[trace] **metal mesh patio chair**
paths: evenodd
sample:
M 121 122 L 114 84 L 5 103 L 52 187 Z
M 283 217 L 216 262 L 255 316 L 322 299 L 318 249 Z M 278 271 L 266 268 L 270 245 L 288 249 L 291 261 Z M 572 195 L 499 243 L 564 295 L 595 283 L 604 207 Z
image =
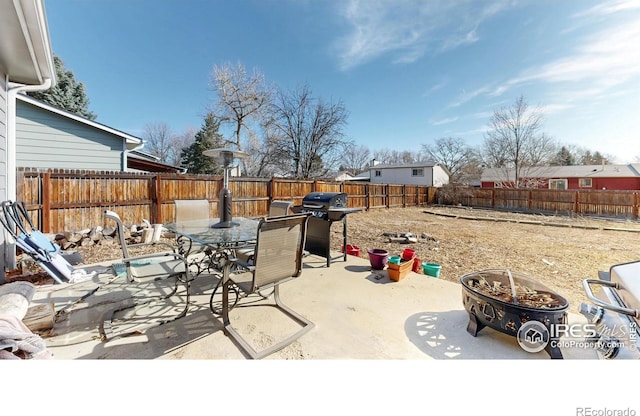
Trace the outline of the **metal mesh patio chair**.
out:
M 225 334 L 233 338 L 251 358 L 262 358 L 275 352 L 285 347 L 314 327 L 313 323 L 281 302 L 279 289 L 280 285 L 300 276 L 302 271 L 302 256 L 309 214 L 298 214 L 262 219 L 259 224 L 253 265 L 249 265 L 237 259 L 227 266 L 227 276 L 234 263 L 240 266 L 236 271 L 223 285 L 222 314 Z M 298 324 L 301 328 L 281 341 L 261 351 L 254 349 L 239 333 L 231 324 L 229 314 L 230 309 L 234 306 L 229 304 L 229 290 L 232 284 L 239 290 L 241 298 L 245 298 L 262 290 L 272 288 L 275 305 L 268 303 L 257 304 L 253 302 L 245 305 L 241 302 L 237 304 L 238 309 L 248 306 L 274 306 Z
M 180 318 L 186 315 L 189 305 L 191 274 L 188 267 L 186 258 L 177 252 L 172 245 L 162 242 L 127 244 L 124 225 L 118 214 L 109 210 L 104 210 L 105 218 L 112 220 L 116 223 L 117 232 L 123 256 L 119 263 L 114 264 L 114 271 L 118 274 L 124 274 L 128 282 L 134 285 L 145 286 L 145 289 L 140 291 L 141 295 L 123 308 L 115 310 L 105 318 L 103 334 L 106 338 L 125 335 L 112 330 L 112 321 L 116 313 L 129 309 L 145 305 L 151 302 L 166 300 L 174 296 L 179 296 L 182 300 L 178 303 L 184 303 L 184 307 L 174 316 L 164 319 L 158 319 L 151 323 L 147 327 L 157 326 Z M 140 255 L 131 255 L 131 251 L 153 246 L 160 247 L 167 250 Z M 185 288 L 183 293 L 178 293 L 181 286 Z
M 283 201 L 275 200 L 270 203 L 268 217 L 282 216 L 291 214 L 290 207 L 292 206 L 292 202 L 288 201 Z M 252 244 L 250 247 L 241 248 L 236 250 L 235 254 L 237 258 L 246 263 L 252 263 L 254 254 L 254 248 Z
M 212 248 L 194 241 L 183 235 L 176 235 L 176 242 L 179 253 L 187 258 L 189 265 L 195 268 L 196 275 L 199 275 L 206 270 L 208 271 L 212 265 L 212 255 L 214 254 Z M 210 219 L 209 210 L 209 200 L 175 200 L 175 223 L 178 224 L 187 221 L 205 221 Z

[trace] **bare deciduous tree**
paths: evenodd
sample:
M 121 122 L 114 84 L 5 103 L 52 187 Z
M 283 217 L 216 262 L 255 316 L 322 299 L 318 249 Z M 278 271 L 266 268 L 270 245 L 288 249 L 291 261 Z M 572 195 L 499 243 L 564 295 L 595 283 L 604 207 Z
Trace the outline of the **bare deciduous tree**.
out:
M 419 152 L 414 152 L 407 150 L 400 151 L 395 149 L 382 148 L 374 151 L 373 156 L 376 161 L 377 162 L 385 164 L 405 164 L 418 162 L 423 160 L 423 155 Z
M 551 138 L 540 131 L 542 127 L 542 113 L 540 109 L 530 109 L 524 97 L 520 96 L 512 106 L 499 109 L 495 111 L 490 121 L 489 130 L 486 134 L 483 149 L 483 157 L 488 167 L 505 169 L 505 184 L 512 182 L 514 187 L 522 187 L 521 179 L 527 176 L 522 174 L 532 168 L 546 165 L 555 153 L 557 147 Z M 514 172 L 514 177 L 507 176 L 509 171 Z
M 271 97 L 271 90 L 266 84 L 263 74 L 256 70 L 249 76 L 243 65 L 239 64 L 233 66 L 227 63 L 221 66 L 214 65 L 212 78 L 210 85 L 219 97 L 213 112 L 218 115 L 224 123 L 232 123 L 234 130 L 234 139 L 227 142 L 236 146 L 238 150 L 242 150 L 242 129 L 250 130 L 249 122 L 253 121 L 259 123 L 270 103 Z
M 348 113 L 344 106 L 341 102 L 333 103 L 314 98 L 309 87 L 305 86 L 288 93 L 278 91 L 276 98 L 272 106 L 272 118 L 266 126 L 267 140 L 273 140 L 272 155 L 274 159 L 291 166 L 291 175 L 298 178 L 308 178 L 325 175 L 329 170 L 336 166 L 340 155 L 340 151 L 345 143 L 342 130 L 347 121 Z
M 344 146 L 340 160 L 341 165 L 343 169 L 347 170 L 352 174 L 357 174 L 367 170 L 371 161 L 371 152 L 366 146 L 362 145 L 357 146 L 353 143 L 349 142 Z
M 451 183 L 462 183 L 469 179 L 469 175 L 478 172 L 473 168 L 479 166 L 479 159 L 476 151 L 465 143 L 463 139 L 452 137 L 444 137 L 436 140 L 433 144 L 422 145 L 424 151 L 433 160 L 443 165 L 449 170 Z
M 160 161 L 164 163 L 169 163 L 171 151 L 173 144 L 171 128 L 165 122 L 158 122 L 154 123 L 150 123 L 145 125 L 143 134 L 144 146 L 145 151 L 160 158 Z
M 281 172 L 274 168 L 272 157 L 274 153 L 272 150 L 273 146 L 268 140 L 262 141 L 254 134 L 250 133 L 246 143 L 245 151 L 249 156 L 243 160 L 244 171 L 247 176 L 258 177 L 271 177 Z
M 182 162 L 182 153 L 185 148 L 187 148 L 193 144 L 195 140 L 195 135 L 196 133 L 194 127 L 190 127 L 181 133 L 177 134 L 172 137 L 172 145 L 169 152 L 169 157 L 168 162 L 175 166 L 180 166 Z

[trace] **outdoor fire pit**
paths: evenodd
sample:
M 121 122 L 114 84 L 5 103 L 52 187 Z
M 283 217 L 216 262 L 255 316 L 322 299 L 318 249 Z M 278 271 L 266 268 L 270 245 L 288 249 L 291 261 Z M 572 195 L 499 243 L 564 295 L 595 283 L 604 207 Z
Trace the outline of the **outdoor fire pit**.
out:
M 567 300 L 542 284 L 522 274 L 505 270 L 484 270 L 465 275 L 461 277 L 463 304 L 469 315 L 469 322 L 466 331 L 475 336 L 486 326 L 512 336 L 517 336 L 520 327 L 529 321 L 537 321 L 541 323 L 552 333 L 550 329 L 551 325 L 566 324 L 569 304 Z M 562 358 L 562 353 L 555 343 L 547 342 L 545 349 L 552 358 Z

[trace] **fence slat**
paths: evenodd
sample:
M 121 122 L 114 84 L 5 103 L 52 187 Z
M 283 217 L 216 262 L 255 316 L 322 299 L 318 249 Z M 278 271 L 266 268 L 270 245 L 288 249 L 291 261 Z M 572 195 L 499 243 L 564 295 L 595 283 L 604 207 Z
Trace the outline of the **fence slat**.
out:
M 64 231 L 76 231 L 100 225 L 105 226 L 103 211 L 107 209 L 117 212 L 127 224 L 140 224 L 144 218 L 152 223 L 172 222 L 175 214 L 174 201 L 178 199 L 207 199 L 210 203 L 210 216 L 218 216 L 219 193 L 223 185 L 222 176 L 205 175 L 67 171 L 48 170 L 44 171 L 20 170 L 17 181 L 18 199 L 25 202 L 36 227 L 46 233 L 60 233 Z M 366 210 L 380 208 L 427 205 L 435 200 L 436 190 L 428 186 L 374 184 L 358 182 L 335 182 L 323 180 L 303 180 L 280 178 L 241 178 L 230 178 L 229 187 L 232 193 L 234 215 L 255 218 L 267 215 L 270 202 L 274 200 L 290 201 L 295 205 L 300 205 L 305 195 L 311 192 L 345 192 L 348 196 L 348 207 Z
M 469 188 L 470 195 L 465 196 L 464 201 L 459 202 L 472 207 L 488 208 L 536 213 L 602 216 L 637 220 L 639 215 L 640 191 L 592 190 L 567 190 L 533 189 L 483 188 Z

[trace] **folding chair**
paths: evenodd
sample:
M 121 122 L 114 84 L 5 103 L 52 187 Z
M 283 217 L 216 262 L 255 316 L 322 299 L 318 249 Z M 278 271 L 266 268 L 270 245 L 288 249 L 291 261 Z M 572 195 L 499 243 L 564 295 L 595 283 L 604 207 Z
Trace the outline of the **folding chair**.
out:
M 292 202 L 288 201 L 283 201 L 275 200 L 270 203 L 268 217 L 282 216 L 291 214 L 290 209 Z M 249 263 L 253 261 L 254 251 L 253 243 L 250 247 L 243 248 L 237 249 L 235 254 L 237 258 L 246 263 Z
M 200 275 L 205 270 L 209 271 L 212 264 L 213 251 L 211 247 L 196 242 L 182 235 L 178 235 L 176 238 L 177 249 L 180 254 L 187 258 L 189 265 L 196 267 L 196 275 Z M 200 221 L 209 220 L 209 200 L 175 200 L 175 223 L 177 224 L 186 221 Z
M 117 336 L 128 335 L 128 333 L 115 333 L 112 328 L 112 324 L 115 314 L 124 310 L 138 307 L 155 301 L 168 299 L 177 294 L 180 286 L 184 286 L 184 309 L 172 318 L 158 320 L 146 326 L 145 329 L 153 326 L 157 326 L 180 318 L 186 315 L 189 306 L 191 274 L 188 267 L 186 258 L 175 251 L 174 247 L 164 242 L 158 242 L 127 244 L 124 229 L 124 224 L 116 212 L 105 210 L 105 218 L 115 221 L 123 256 L 120 262 L 114 265 L 114 271 L 118 274 L 125 274 L 127 281 L 133 284 L 147 285 L 160 295 L 150 296 L 143 290 L 143 299 L 133 299 L 133 302 L 120 309 L 112 311 L 111 315 L 107 316 L 103 324 L 103 336 L 110 338 Z M 166 251 L 161 251 L 150 254 L 132 256 L 129 251 L 149 246 L 166 247 Z M 165 290 L 164 281 L 169 281 L 169 287 Z
M 252 265 L 236 260 L 231 261 L 226 267 L 223 277 L 223 299 L 222 314 L 225 334 L 233 338 L 251 358 L 262 358 L 275 352 L 285 347 L 313 328 L 314 324 L 303 316 L 282 303 L 280 297 L 279 286 L 284 283 L 300 276 L 302 271 L 302 256 L 306 233 L 306 229 L 309 213 L 261 219 L 258 228 L 254 262 Z M 275 304 L 263 305 L 262 306 L 274 306 L 300 325 L 300 329 L 276 344 L 261 351 L 256 351 L 237 331 L 231 324 L 229 313 L 233 305 L 229 305 L 229 290 L 231 285 L 235 285 L 240 292 L 241 298 L 245 298 L 262 290 L 272 288 Z M 233 275 L 229 277 L 229 273 L 233 266 L 233 262 L 240 266 Z M 241 303 L 236 307 L 241 308 L 248 306 Z M 250 306 L 261 306 L 253 303 Z
M 0 220 L 3 226 L 15 241 L 16 245 L 29 256 L 58 283 L 77 282 L 90 279 L 97 274 L 94 272 L 88 273 L 83 269 L 78 269 L 70 264 L 60 251 L 60 247 L 47 237 L 34 226 L 29 216 L 24 202 L 20 201 L 13 202 L 8 200 L 1 203 L 2 212 Z

